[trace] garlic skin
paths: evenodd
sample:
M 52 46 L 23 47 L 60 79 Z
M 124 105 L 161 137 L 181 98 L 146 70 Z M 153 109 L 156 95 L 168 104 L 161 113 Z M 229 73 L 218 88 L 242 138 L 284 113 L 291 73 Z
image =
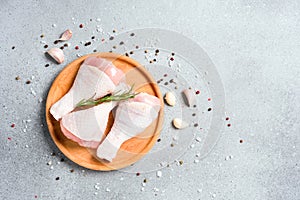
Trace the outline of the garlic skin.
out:
M 166 103 L 171 106 L 175 106 L 176 103 L 176 99 L 175 95 L 171 92 L 167 92 L 164 99 L 165 99 Z
M 65 41 L 69 40 L 72 36 L 72 31 L 69 29 L 67 29 L 61 36 L 59 40 L 60 41 Z
M 193 92 L 189 89 L 186 89 L 181 92 L 184 94 L 185 99 L 185 103 L 190 107 L 195 103 L 195 96 Z
M 174 118 L 172 122 L 173 126 L 177 129 L 183 129 L 189 126 L 189 124 L 181 119 L 177 118 Z
M 60 64 L 64 62 L 64 54 L 62 50 L 58 48 L 51 48 L 51 49 L 46 52 L 56 61 L 56 62 Z

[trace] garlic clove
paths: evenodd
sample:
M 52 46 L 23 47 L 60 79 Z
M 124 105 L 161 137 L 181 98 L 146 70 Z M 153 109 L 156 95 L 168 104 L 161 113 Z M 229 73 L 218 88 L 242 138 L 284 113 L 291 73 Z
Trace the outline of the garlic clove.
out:
M 185 103 L 190 107 L 191 106 L 195 103 L 195 96 L 193 92 L 189 89 L 184 89 L 182 93 L 183 93 L 185 98 L 183 99 L 185 99 Z
M 63 61 L 64 63 L 64 54 L 62 50 L 58 48 L 52 48 L 46 52 L 58 63 L 61 64 Z
M 166 103 L 171 106 L 174 106 L 176 103 L 176 99 L 175 95 L 171 92 L 167 92 L 164 99 L 165 99 Z
M 174 127 L 177 129 L 183 129 L 189 126 L 189 124 L 181 119 L 177 118 L 174 118 L 172 122 Z
M 59 40 L 60 41 L 65 41 L 69 40 L 72 36 L 72 31 L 69 29 L 67 29 L 61 36 Z

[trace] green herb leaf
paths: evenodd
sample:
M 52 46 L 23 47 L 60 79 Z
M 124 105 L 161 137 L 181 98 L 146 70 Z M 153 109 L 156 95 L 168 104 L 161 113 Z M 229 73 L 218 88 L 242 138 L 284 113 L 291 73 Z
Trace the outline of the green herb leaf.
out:
M 76 108 L 84 106 L 95 106 L 104 102 L 116 101 L 120 101 L 129 99 L 133 98 L 140 93 L 132 92 L 133 90 L 134 85 L 133 84 L 129 90 L 122 93 L 119 93 L 122 91 L 118 91 L 111 95 L 102 97 L 103 98 L 98 99 L 94 99 L 95 94 L 91 97 L 88 99 L 83 99 L 76 104 Z

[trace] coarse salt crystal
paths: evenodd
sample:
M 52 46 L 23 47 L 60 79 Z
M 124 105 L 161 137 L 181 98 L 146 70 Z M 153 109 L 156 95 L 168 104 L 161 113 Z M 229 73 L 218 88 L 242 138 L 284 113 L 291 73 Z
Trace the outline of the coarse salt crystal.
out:
M 36 92 L 32 89 L 34 88 L 30 88 L 31 92 L 32 95 L 35 96 L 36 96 Z
M 196 159 L 195 158 L 194 163 L 199 163 L 199 161 L 200 160 Z
M 108 188 L 106 188 L 106 192 L 110 192 L 111 190 Z
M 162 176 L 162 172 L 161 171 L 157 171 L 156 176 L 157 174 L 158 179 L 159 178 Z
M 172 139 L 175 141 L 179 140 L 178 139 L 178 136 L 175 135 L 175 137 L 174 135 Z

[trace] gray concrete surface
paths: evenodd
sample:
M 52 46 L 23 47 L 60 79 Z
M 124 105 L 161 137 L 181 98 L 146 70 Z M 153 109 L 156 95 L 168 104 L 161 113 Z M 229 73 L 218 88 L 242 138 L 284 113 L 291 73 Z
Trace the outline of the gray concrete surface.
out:
M 239 200 L 246 199 L 295 200 L 300 199 L 300 165 L 299 161 L 300 127 L 299 118 L 300 86 L 300 8 L 299 1 L 258 1 L 252 0 L 222 1 L 190 1 L 189 3 L 181 1 L 103 1 L 11 1 L 1 0 L 0 17 L 1 31 L 0 40 L 1 112 L 0 143 L 1 148 L 0 177 L 0 199 L 222 199 Z M 225 127 L 219 142 L 211 154 L 205 159 L 196 164 L 194 150 L 190 150 L 181 158 L 184 162 L 182 166 L 174 164 L 162 171 L 162 177 L 157 178 L 155 172 L 139 175 L 120 172 L 97 172 L 81 168 L 60 154 L 50 137 L 44 119 L 45 98 L 53 80 L 63 67 L 50 62 L 43 56 L 44 49 L 39 36 L 45 32 L 45 41 L 53 41 L 62 30 L 69 27 L 78 27 L 78 23 L 88 23 L 90 19 L 96 20 L 101 18 L 101 28 L 106 32 L 110 32 L 114 29 L 121 31 L 145 27 L 160 27 L 180 32 L 196 41 L 208 54 L 217 67 L 223 82 L 226 94 L 226 110 L 232 127 Z M 76 58 L 76 52 L 70 47 L 67 51 L 66 64 Z M 92 34 L 87 29 L 82 31 L 82 37 Z M 90 53 L 92 49 L 81 49 L 80 54 Z M 141 192 L 144 178 L 149 180 Z M 44 67 L 45 63 L 50 63 L 49 68 Z M 26 84 L 26 80 L 31 80 L 31 84 Z M 21 80 L 14 80 L 17 75 Z M 53 151 L 57 156 L 50 156 Z M 50 160 L 52 165 L 46 165 Z M 75 169 L 72 174 L 69 169 Z M 241 145 L 240 139 L 245 140 Z M 10 127 L 13 122 L 15 127 Z

